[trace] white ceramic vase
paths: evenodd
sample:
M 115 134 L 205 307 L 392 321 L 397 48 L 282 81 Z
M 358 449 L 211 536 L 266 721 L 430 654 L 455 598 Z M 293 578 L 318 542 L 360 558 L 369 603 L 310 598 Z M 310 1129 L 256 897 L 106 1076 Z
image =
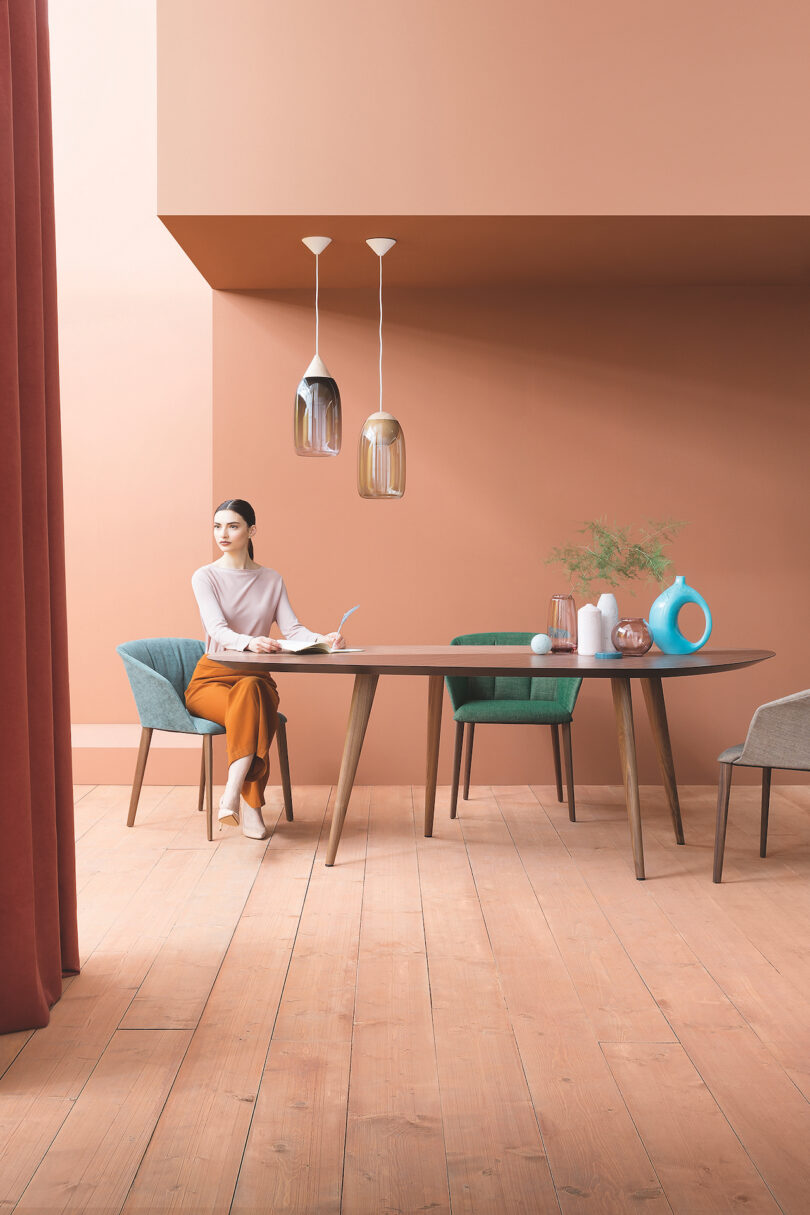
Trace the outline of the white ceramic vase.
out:
M 599 598 L 597 605 L 602 617 L 602 637 L 600 647 L 600 651 L 607 652 L 615 650 L 611 635 L 613 629 L 618 622 L 619 617 L 616 596 L 612 593 L 603 593 Z
M 600 650 L 602 643 L 603 618 L 600 610 L 596 605 L 586 604 L 578 610 L 578 637 L 577 652 L 584 656 L 593 656 Z

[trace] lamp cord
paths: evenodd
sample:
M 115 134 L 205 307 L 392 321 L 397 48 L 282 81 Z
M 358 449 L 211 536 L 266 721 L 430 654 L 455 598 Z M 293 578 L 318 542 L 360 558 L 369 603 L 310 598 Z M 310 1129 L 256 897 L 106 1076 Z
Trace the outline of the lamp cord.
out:
M 318 303 L 319 291 L 319 255 L 316 253 L 316 273 L 315 296 L 316 337 L 316 358 L 319 354 L 319 307 Z
M 383 398 L 382 391 L 382 318 L 383 314 L 382 309 L 382 257 L 380 254 L 379 261 L 379 409 L 382 413 L 382 402 Z

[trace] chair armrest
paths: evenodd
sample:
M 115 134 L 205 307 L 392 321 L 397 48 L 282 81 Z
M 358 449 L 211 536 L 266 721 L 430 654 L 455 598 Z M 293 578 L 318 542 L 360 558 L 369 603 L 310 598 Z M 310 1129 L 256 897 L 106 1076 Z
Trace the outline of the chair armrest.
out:
M 172 684 L 162 675 L 131 656 L 122 656 L 135 701 L 141 725 L 148 728 L 194 734 L 198 733 L 193 719 Z
M 453 676 L 449 677 L 445 677 L 445 682 L 454 713 L 465 704 L 466 704 L 469 698 L 468 687 L 468 679 L 464 676 Z
M 738 763 L 751 766 L 810 770 L 810 689 L 763 705 L 754 713 Z
M 582 682 L 582 678 L 557 678 L 556 699 L 556 703 L 567 713 L 572 714 L 575 706 Z

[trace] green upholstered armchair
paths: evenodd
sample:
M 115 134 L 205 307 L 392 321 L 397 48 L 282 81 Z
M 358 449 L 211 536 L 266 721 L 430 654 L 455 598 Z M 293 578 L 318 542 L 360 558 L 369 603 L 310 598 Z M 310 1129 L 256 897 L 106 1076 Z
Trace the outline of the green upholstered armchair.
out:
M 206 647 L 197 639 L 164 637 L 135 640 L 118 645 L 115 650 L 122 658 L 136 703 L 142 730 L 127 824 L 133 827 L 153 730 L 201 735 L 202 753 L 198 811 L 202 811 L 205 800 L 208 841 L 212 841 L 213 754 L 212 735 L 226 733 L 222 725 L 193 715 L 186 709 L 184 695 L 195 668 Z M 292 799 L 286 736 L 286 718 L 280 713 L 277 740 L 286 818 L 293 821 Z
M 456 817 L 462 752 L 465 728 L 468 728 L 464 775 L 463 798 L 468 799 L 475 724 L 541 724 L 550 725 L 558 801 L 563 801 L 559 730 L 562 726 L 565 760 L 569 819 L 575 822 L 575 808 L 571 738 L 572 714 L 582 682 L 581 678 L 454 676 L 445 679 L 453 710 L 456 729 L 450 817 Z M 528 632 L 497 632 L 460 635 L 452 640 L 451 645 L 486 645 L 529 646 L 533 634 Z

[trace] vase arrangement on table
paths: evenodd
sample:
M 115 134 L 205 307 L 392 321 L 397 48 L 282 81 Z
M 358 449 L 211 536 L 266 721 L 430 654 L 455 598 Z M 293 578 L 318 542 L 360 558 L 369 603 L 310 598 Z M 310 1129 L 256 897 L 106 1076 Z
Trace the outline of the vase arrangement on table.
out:
M 561 565 L 566 572 L 572 591 L 587 598 L 593 585 L 615 588 L 637 580 L 649 578 L 661 584 L 671 563 L 663 548 L 685 525 L 675 519 L 651 520 L 637 528 L 611 523 L 604 519 L 592 519 L 584 523 L 577 531 L 587 539 L 584 543 L 569 542 L 562 546 L 553 548 L 545 563 Z M 602 615 L 602 642 L 595 652 L 600 657 L 609 658 L 615 656 L 611 633 L 620 619 L 615 595 L 609 590 L 600 595 L 597 606 Z M 581 644 L 578 651 L 583 654 L 592 652 Z M 563 647 L 570 651 L 577 646 Z
M 640 656 L 648 652 L 653 643 L 653 637 L 646 621 L 642 618 L 621 618 L 613 628 L 611 638 L 613 647 L 626 657 L 633 657 Z
M 712 618 L 710 610 L 704 598 L 693 588 L 686 583 L 684 576 L 676 576 L 675 582 L 660 595 L 651 606 L 649 614 L 649 624 L 655 643 L 662 652 L 669 654 L 686 654 L 696 652 L 706 644 L 712 631 Z M 678 617 L 681 610 L 687 603 L 695 603 L 704 614 L 704 630 L 700 640 L 691 643 L 678 628 Z
M 577 648 L 577 614 L 573 594 L 556 594 L 551 597 L 549 608 L 547 632 L 551 639 L 551 653 L 574 653 Z

